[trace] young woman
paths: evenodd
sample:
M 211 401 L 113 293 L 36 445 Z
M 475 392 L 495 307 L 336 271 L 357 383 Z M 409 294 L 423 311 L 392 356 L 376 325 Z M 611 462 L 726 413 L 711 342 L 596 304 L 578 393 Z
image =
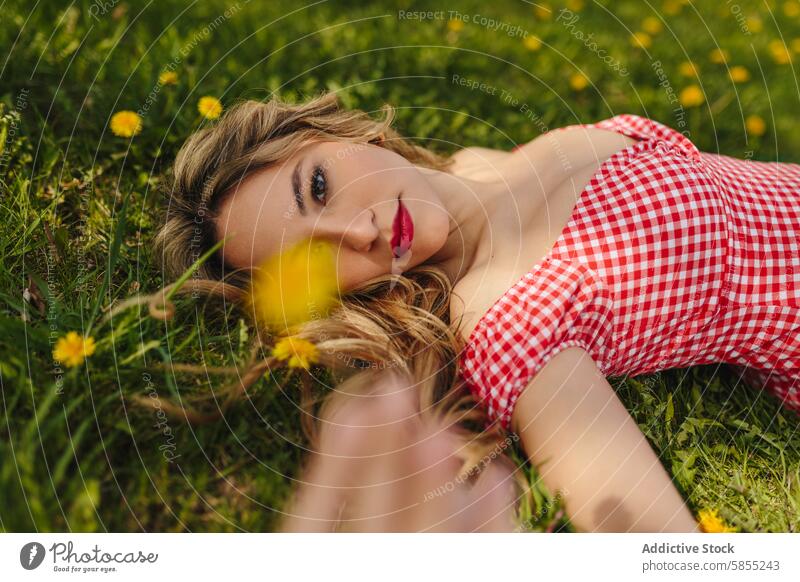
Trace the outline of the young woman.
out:
M 289 244 L 308 237 L 334 242 L 343 306 L 329 319 L 309 322 L 302 333 L 329 353 L 349 351 L 365 361 L 388 353 L 406 363 L 371 374 L 358 391 L 343 390 L 323 414 L 319 443 L 288 517 L 286 529 L 331 529 L 344 522 L 352 529 L 510 529 L 514 494 L 507 485 L 513 472 L 504 464 L 492 463 L 475 485 L 460 478 L 465 451 L 476 445 L 440 414 L 423 420 L 432 403 L 469 387 L 492 424 L 515 434 L 551 491 L 560 491 L 574 526 L 591 531 L 696 531 L 696 523 L 652 449 L 605 378 L 713 362 L 732 363 L 795 410 L 800 408 L 800 394 L 794 380 L 800 376 L 800 166 L 742 161 L 701 152 L 683 135 L 656 122 L 630 115 L 551 131 L 509 153 L 470 146 L 446 160 L 401 138 L 391 127 L 392 114 L 377 122 L 362 112 L 342 110 L 331 93 L 302 104 L 245 102 L 231 109 L 219 123 L 192 136 L 178 155 L 166 223 L 158 239 L 165 265 L 174 276 L 184 271 L 201 252 L 226 237 L 224 248 L 201 267 L 203 276 L 244 284 L 251 269 Z M 457 484 L 457 495 L 438 495 L 436 509 L 422 502 L 438 483 Z M 481 442 L 483 453 L 506 432 Z M 352 349 L 338 339 L 359 339 Z

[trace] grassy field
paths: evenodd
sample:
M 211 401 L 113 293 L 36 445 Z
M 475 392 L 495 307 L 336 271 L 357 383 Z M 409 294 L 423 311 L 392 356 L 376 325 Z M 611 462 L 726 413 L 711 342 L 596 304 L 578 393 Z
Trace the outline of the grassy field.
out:
M 148 396 L 157 403 L 223 387 L 226 378 L 165 372 L 171 362 L 214 366 L 243 364 L 250 330 L 237 312 L 185 298 L 168 326 L 133 308 L 105 323 L 101 317 L 109 306 L 137 292 L 157 290 L 164 282 L 151 257 L 151 240 L 159 219 L 169 166 L 185 137 L 203 122 L 196 105 L 200 96 L 215 96 L 227 107 L 239 98 L 264 98 L 275 92 L 290 100 L 327 90 L 339 91 L 344 104 L 375 111 L 384 101 L 398 106 L 398 129 L 442 153 L 473 145 L 506 149 L 535 138 L 544 128 L 598 120 L 623 112 L 646 115 L 687 133 L 702 150 L 755 159 L 800 162 L 796 63 L 800 58 L 800 4 L 796 2 L 703 2 L 569 1 L 565 13 L 557 3 L 454 1 L 442 4 L 430 18 L 414 18 L 409 12 L 434 9 L 408 1 L 298 3 L 287 1 L 62 2 L 4 2 L 0 23 L 0 45 L 6 48 L 0 72 L 2 110 L 0 176 L 0 531 L 267 531 L 273 529 L 303 454 L 293 382 L 272 376 L 258 382 L 249 400 L 212 425 L 193 427 L 131 404 L 132 395 Z M 693 511 L 716 508 L 726 523 L 740 531 L 800 531 L 800 419 L 769 396 L 746 387 L 725 367 L 706 366 L 613 382 L 620 395 L 663 460 Z M 537 506 L 525 509 L 525 530 L 571 530 L 567 518 L 542 486 L 534 485 Z M 72 330 L 95 337 L 97 349 L 82 366 L 60 368 L 51 356 L 56 340 Z M 142 131 L 130 140 L 114 135 L 108 126 L 112 114 L 125 109 L 140 112 Z M 158 81 L 165 69 L 177 73 L 174 85 Z

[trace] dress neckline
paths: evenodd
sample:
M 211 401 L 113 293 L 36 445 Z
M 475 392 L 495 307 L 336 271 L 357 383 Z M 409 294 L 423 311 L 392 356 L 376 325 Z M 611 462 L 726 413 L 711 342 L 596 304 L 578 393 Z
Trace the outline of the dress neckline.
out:
M 554 259 L 559 247 L 563 246 L 566 236 L 573 228 L 583 212 L 591 192 L 615 164 L 620 160 L 630 156 L 637 150 L 645 147 L 651 143 L 651 139 L 637 134 L 618 131 L 616 132 L 638 140 L 637 141 L 619 150 L 610 156 L 598 166 L 597 170 L 588 181 L 583 189 L 577 197 L 575 205 L 565 225 L 554 243 L 546 254 L 541 258 L 504 293 L 495 301 L 478 322 L 469 336 L 465 346 L 470 346 L 476 337 L 483 332 L 491 315 L 498 310 L 504 299 L 515 289 L 524 284 L 530 275 Z M 598 126 L 596 124 L 575 124 L 556 129 L 555 131 L 579 127 L 589 128 Z M 467 352 L 463 349 L 462 356 Z

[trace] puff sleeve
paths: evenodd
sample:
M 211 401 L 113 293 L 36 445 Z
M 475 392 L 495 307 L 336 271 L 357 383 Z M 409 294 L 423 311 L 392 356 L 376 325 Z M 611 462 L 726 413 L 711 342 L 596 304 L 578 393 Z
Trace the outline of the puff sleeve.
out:
M 475 396 L 487 407 L 491 421 L 499 421 L 505 429 L 509 428 L 514 406 L 519 396 L 540 369 L 554 356 L 567 347 L 578 346 L 590 353 L 602 370 L 611 343 L 612 325 L 612 301 L 607 287 L 596 273 L 582 263 L 547 257 L 524 276 L 494 304 L 474 329 L 462 355 L 462 375 Z

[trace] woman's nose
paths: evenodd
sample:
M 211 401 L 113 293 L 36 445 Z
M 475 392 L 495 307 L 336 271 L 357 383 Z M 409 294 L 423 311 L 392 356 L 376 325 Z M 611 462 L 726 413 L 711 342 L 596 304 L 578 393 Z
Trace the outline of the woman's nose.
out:
M 340 216 L 330 217 L 330 221 L 325 223 L 324 228 L 326 235 L 334 239 L 337 244 L 345 245 L 357 251 L 368 252 L 381 233 L 374 220 L 374 212 L 370 209 L 362 210 L 356 215 L 349 218 Z

